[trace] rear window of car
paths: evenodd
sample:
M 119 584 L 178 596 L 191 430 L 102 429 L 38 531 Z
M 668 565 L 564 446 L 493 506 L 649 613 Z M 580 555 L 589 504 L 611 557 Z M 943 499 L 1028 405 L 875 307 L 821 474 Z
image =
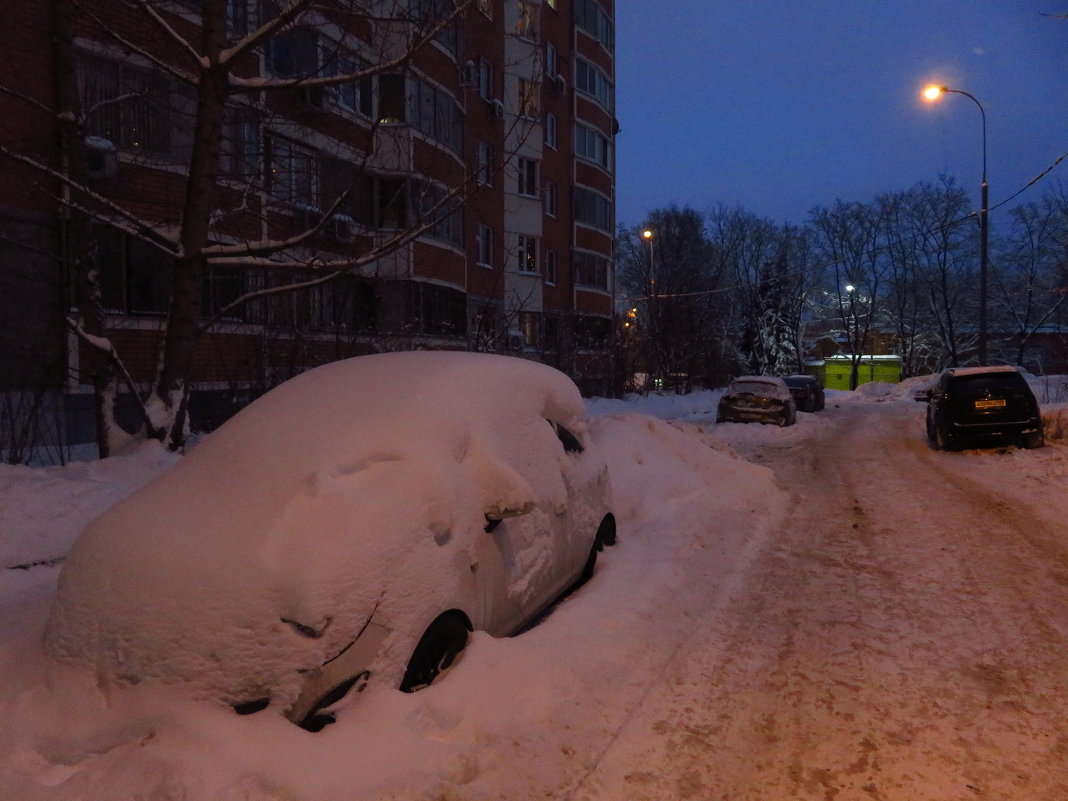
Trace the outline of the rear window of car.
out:
M 1003 390 L 1013 390 L 1018 391 L 1027 387 L 1023 377 L 1018 373 L 1004 372 L 1002 373 L 983 373 L 955 376 L 952 380 L 950 385 L 953 390 L 968 393 Z
M 751 394 L 774 395 L 778 392 L 776 384 L 765 382 L 748 381 L 746 382 L 737 382 L 732 385 L 730 391 L 736 394 L 747 393 Z

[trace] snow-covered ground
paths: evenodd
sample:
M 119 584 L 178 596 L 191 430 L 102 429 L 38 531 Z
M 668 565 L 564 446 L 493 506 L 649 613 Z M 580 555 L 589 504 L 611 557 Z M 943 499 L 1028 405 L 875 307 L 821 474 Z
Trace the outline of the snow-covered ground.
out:
M 797 450 L 827 434 L 836 418 L 858 405 L 886 404 L 890 424 L 879 429 L 883 437 L 906 419 L 899 436 L 922 443 L 922 405 L 912 402 L 915 381 L 897 386 L 869 385 L 854 393 L 829 392 L 826 412 L 799 416 L 798 425 L 785 429 L 754 425 L 714 425 L 717 392 L 590 403 L 591 433 L 609 459 L 620 524 L 619 545 L 605 552 L 592 581 L 558 606 L 539 626 L 513 639 L 494 639 L 477 632 L 456 668 L 436 685 L 416 694 L 370 689 L 341 711 L 337 724 L 313 735 L 272 714 L 244 716 L 155 687 L 110 688 L 44 659 L 40 642 L 62 557 L 86 521 L 172 464 L 177 459 L 149 445 L 104 462 L 50 468 L 0 467 L 0 691 L 0 798 L 102 801 L 110 799 L 342 801 L 567 798 L 629 799 L 634 786 L 606 755 L 641 748 L 617 747 L 671 664 L 690 646 L 694 631 L 714 624 L 796 501 L 798 487 L 783 487 L 762 461 L 770 451 Z M 1068 474 L 1064 448 L 1056 440 L 1048 449 L 984 455 L 969 462 L 970 474 L 996 479 L 1009 467 L 1040 494 L 1051 519 L 1068 519 L 1068 501 L 1059 490 Z M 1043 410 L 1052 438 L 1068 428 L 1056 381 Z M 658 798 L 688 797 L 682 790 Z

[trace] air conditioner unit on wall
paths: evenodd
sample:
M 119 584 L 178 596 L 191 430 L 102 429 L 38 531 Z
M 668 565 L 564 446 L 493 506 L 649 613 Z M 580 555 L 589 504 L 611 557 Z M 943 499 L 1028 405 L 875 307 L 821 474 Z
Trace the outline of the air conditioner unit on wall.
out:
M 561 95 L 565 93 L 567 89 L 566 79 L 562 75 L 556 74 L 552 80 L 552 87 L 555 94 Z
M 502 101 L 498 99 L 491 99 L 490 104 L 494 116 L 498 119 L 503 119 L 505 111 L 504 105 Z
M 92 180 L 100 180 L 114 177 L 118 170 L 117 152 L 113 143 L 107 139 L 89 136 L 85 138 L 86 154 L 86 176 Z
M 522 350 L 525 344 L 523 336 L 521 332 L 513 329 L 508 332 L 507 337 L 507 345 L 509 350 Z

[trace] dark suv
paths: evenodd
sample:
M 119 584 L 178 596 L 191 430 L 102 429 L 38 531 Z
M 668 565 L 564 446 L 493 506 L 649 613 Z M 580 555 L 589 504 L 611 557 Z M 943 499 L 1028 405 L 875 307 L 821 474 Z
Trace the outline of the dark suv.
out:
M 1044 445 L 1042 420 L 1036 398 L 1021 373 L 1012 366 L 953 368 L 944 371 L 934 387 L 917 393 L 916 400 L 928 402 L 926 421 L 927 436 L 936 448 L 948 450 L 968 442 L 980 442 L 1011 439 L 1028 448 L 1038 448 Z

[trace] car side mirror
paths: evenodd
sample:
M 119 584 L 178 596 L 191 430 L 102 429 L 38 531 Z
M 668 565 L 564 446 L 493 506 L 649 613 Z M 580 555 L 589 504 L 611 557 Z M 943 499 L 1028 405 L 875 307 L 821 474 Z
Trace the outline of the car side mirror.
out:
M 506 508 L 495 506 L 485 512 L 486 525 L 484 530 L 489 533 L 495 530 L 504 519 L 522 516 L 533 510 L 534 504 L 531 502 L 520 507 Z
M 918 390 L 914 395 L 914 400 L 917 402 L 928 402 L 932 399 L 933 391 L 930 387 L 926 389 Z

